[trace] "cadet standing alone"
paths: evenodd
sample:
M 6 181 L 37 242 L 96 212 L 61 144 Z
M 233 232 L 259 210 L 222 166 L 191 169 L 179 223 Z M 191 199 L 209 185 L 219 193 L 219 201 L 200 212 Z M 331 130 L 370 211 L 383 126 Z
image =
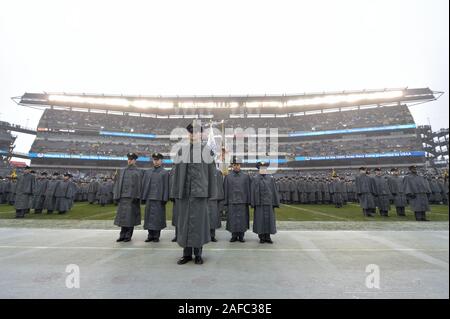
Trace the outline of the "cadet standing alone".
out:
M 249 208 L 251 195 L 250 186 L 250 177 L 245 173 L 241 171 L 241 161 L 237 158 L 233 156 L 232 165 L 232 172 L 224 177 L 224 202 L 227 212 L 227 219 L 226 228 L 231 234 L 230 242 L 234 242 L 238 240 L 241 242 L 245 242 L 244 237 L 245 232 L 249 229 Z
M 127 153 L 127 167 L 120 169 L 114 186 L 114 200 L 118 202 L 117 213 L 115 219 L 114 224 L 122 228 L 117 242 L 129 242 L 132 237 L 134 226 L 141 224 L 140 198 L 141 196 L 142 173 L 136 166 L 136 161 L 138 157 L 135 153 Z
M 270 164 L 266 162 L 258 162 L 256 167 L 259 171 L 257 175 L 252 178 L 251 185 L 251 205 L 254 209 L 254 215 L 253 232 L 259 235 L 260 243 L 274 243 L 271 239 L 270 235 L 276 233 L 276 222 L 274 208 L 279 207 L 280 203 L 279 197 L 273 176 L 267 174 L 267 168 Z
M 145 210 L 144 229 L 148 230 L 148 236 L 145 242 L 159 242 L 161 230 L 166 228 L 166 204 L 169 199 L 169 173 L 162 166 L 163 155 L 160 153 L 152 153 L 153 164 L 153 168 L 146 171 L 143 180 L 141 201 L 146 204 Z
M 174 159 L 175 170 L 171 192 L 176 202 L 177 212 L 177 242 L 183 249 L 183 256 L 178 260 L 178 264 L 182 265 L 192 260 L 192 252 L 195 256 L 195 264 L 203 264 L 202 253 L 202 246 L 210 241 L 210 223 L 208 209 L 208 199 L 216 197 L 217 188 L 216 179 L 216 169 L 211 149 L 207 145 L 202 145 L 201 141 L 202 127 L 195 122 L 186 127 L 189 133 L 189 143 L 183 145 Z

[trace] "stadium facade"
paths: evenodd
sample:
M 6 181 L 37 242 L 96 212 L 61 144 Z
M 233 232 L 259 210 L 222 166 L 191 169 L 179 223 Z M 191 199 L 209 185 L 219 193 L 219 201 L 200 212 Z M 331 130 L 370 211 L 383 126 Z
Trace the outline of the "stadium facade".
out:
M 217 127 L 221 133 L 224 128 L 249 130 L 267 129 L 276 128 L 278 146 L 275 151 L 256 147 L 256 153 L 248 157 L 253 141 L 249 135 L 244 140 L 244 153 L 236 154 L 244 159 L 244 167 L 251 169 L 255 158 L 277 162 L 279 168 L 285 170 L 310 169 L 324 169 L 345 167 L 372 166 L 390 166 L 425 165 L 426 152 L 412 115 L 409 110 L 409 106 L 436 100 L 443 93 L 433 91 L 428 88 L 402 89 L 392 89 L 280 95 L 242 96 L 125 96 L 89 94 L 43 93 L 25 93 L 22 97 L 13 98 L 18 104 L 45 109 L 37 127 L 37 135 L 29 154 L 33 166 L 47 168 L 76 168 L 113 169 L 122 166 L 127 152 L 132 151 L 140 154 L 139 162 L 142 167 L 150 166 L 151 160 L 150 154 L 157 151 L 166 155 L 166 165 L 171 166 L 170 156 L 173 145 L 180 139 L 173 138 L 172 130 L 178 127 L 183 128 L 194 119 L 199 119 L 205 124 Z M 227 154 L 235 151 L 236 145 L 226 144 Z M 215 140 L 221 146 L 222 137 L 228 137 L 219 133 Z M 230 139 L 236 141 L 236 131 Z

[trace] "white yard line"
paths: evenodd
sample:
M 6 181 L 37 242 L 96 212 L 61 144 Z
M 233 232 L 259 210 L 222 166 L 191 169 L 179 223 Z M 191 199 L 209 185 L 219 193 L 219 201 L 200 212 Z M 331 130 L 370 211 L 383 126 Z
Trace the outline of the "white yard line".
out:
M 389 252 L 393 251 L 414 252 L 422 251 L 431 252 L 448 252 L 450 249 L 427 249 L 405 248 L 351 248 L 335 248 L 331 249 L 311 248 L 206 248 L 205 246 L 204 250 L 209 251 L 236 251 L 279 252 L 333 252 Z M 64 250 L 68 249 L 75 250 L 139 250 L 162 251 L 177 251 L 181 249 L 180 247 L 166 248 L 162 247 L 158 248 L 154 247 L 124 247 L 80 246 L 36 246 L 14 245 L 0 245 L 0 249 L 26 249 L 47 250 L 51 249 L 58 250 Z
M 327 271 L 332 271 L 337 272 L 338 270 L 336 266 L 326 255 L 323 250 L 318 247 L 312 240 L 307 237 L 310 237 L 303 234 L 299 236 L 297 233 L 297 236 L 293 236 L 294 240 L 296 240 L 300 246 L 302 246 L 304 250 L 316 263 L 318 265 Z
M 92 215 L 81 218 L 80 220 L 85 220 L 92 219 L 92 217 L 94 217 L 106 215 L 117 212 L 115 211 L 107 211 L 109 212 L 105 212 Z
M 448 270 L 449 266 L 448 262 L 439 259 L 428 255 L 418 250 L 411 250 L 403 245 L 395 241 L 390 239 L 377 236 L 368 233 L 364 233 L 361 235 L 368 239 L 375 241 L 392 249 L 403 252 L 408 255 L 416 258 L 422 261 Z M 430 251 L 432 250 L 427 250 Z
M 434 212 L 430 211 L 432 212 L 426 212 L 429 214 L 434 214 L 444 216 L 448 216 L 448 214 L 446 214 Z M 405 211 L 407 212 L 414 213 L 413 211 L 408 208 L 406 208 Z M 360 207 L 358 204 L 350 203 L 347 204 L 350 205 Z
M 92 204 L 86 203 L 80 204 L 76 203 L 75 202 L 73 207 L 77 207 L 90 205 Z M 93 203 L 92 206 L 94 206 Z
M 308 212 L 316 214 L 333 218 L 338 219 L 340 220 L 351 221 L 350 219 L 340 217 L 324 213 L 308 209 L 304 208 L 302 208 L 285 204 L 281 204 L 284 206 L 285 206 L 296 209 L 302 211 Z
M 426 212 L 427 214 L 431 214 L 444 216 L 448 216 L 448 214 L 439 213 L 435 212 Z M 413 214 L 415 213 L 411 210 L 409 209 L 404 210 Z

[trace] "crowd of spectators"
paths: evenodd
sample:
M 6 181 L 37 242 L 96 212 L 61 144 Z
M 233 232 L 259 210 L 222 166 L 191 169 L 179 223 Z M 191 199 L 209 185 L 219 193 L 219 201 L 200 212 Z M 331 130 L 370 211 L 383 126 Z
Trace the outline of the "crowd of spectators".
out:
M 308 114 L 297 116 L 291 114 L 287 117 L 267 117 L 255 118 L 251 117 L 237 118 L 230 118 L 229 112 L 215 112 L 213 121 L 225 120 L 225 127 L 258 128 L 278 128 L 280 132 L 285 133 L 297 131 L 316 131 L 380 126 L 415 123 L 406 105 L 396 106 L 314 114 Z M 153 134 L 168 135 L 175 127 L 185 127 L 190 120 L 185 118 L 159 118 L 99 113 L 46 109 L 38 125 L 41 128 L 64 129 L 86 129 L 95 131 L 106 130 L 122 132 L 149 133 Z
M 134 139 L 133 140 L 120 138 L 104 137 L 97 137 L 73 136 L 70 138 L 66 135 L 59 138 L 55 133 L 51 138 L 37 138 L 32 146 L 31 151 L 37 153 L 62 153 L 76 155 L 89 155 L 112 156 L 123 156 L 129 152 L 135 152 L 141 154 L 149 154 L 156 152 L 167 153 L 170 149 L 168 142 L 160 141 L 153 141 Z
M 380 137 L 378 138 L 371 138 L 355 140 L 343 139 L 335 139 L 333 140 L 327 139 L 315 141 L 310 141 L 291 143 L 280 143 L 278 148 L 279 152 L 284 152 L 298 156 L 316 156 L 339 155 L 364 154 L 369 153 L 379 153 L 398 152 L 417 151 L 422 150 L 423 147 L 417 137 L 406 137 L 388 138 Z
M 138 117 L 134 116 L 87 112 L 47 109 L 40 120 L 39 127 L 44 128 L 75 130 L 75 132 L 47 132 L 39 131 L 36 139 L 31 148 L 31 152 L 40 153 L 62 153 L 76 155 L 122 156 L 129 152 L 134 152 L 148 156 L 154 152 L 169 154 L 174 143 L 167 139 L 148 139 L 125 137 L 115 137 L 99 135 L 99 131 L 107 131 L 169 135 L 173 128 L 186 126 L 190 119 Z M 215 116 L 222 116 L 225 121 L 225 127 L 279 128 L 279 133 L 284 133 L 298 131 L 316 131 L 415 123 L 406 105 L 396 106 L 356 110 L 273 118 L 230 118 L 230 114 L 223 111 L 215 111 Z M 344 135 L 340 137 L 325 136 L 319 139 L 306 139 L 291 141 L 279 141 L 278 152 L 285 153 L 290 156 L 312 156 L 345 155 L 367 153 L 380 153 L 423 150 L 421 143 L 415 136 L 407 135 L 391 136 L 387 133 L 382 136 Z M 78 132 L 85 129 L 92 130 L 89 134 Z M 248 143 L 245 143 L 245 151 L 248 151 Z M 214 117 L 215 122 L 221 119 Z

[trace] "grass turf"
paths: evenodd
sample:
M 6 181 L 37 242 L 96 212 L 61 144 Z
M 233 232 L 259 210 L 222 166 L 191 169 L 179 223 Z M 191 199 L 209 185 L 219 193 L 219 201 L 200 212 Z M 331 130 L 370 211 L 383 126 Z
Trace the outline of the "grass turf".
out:
M 415 221 L 413 212 L 408 207 L 406 211 L 407 217 L 397 217 L 395 207 L 391 206 L 390 217 L 385 218 L 378 215 L 373 218 L 364 217 L 358 204 L 354 203 L 350 203 L 342 208 L 336 208 L 332 205 L 283 205 L 279 208 L 275 210 L 277 220 L 282 221 L 367 221 L 373 220 L 380 221 Z M 76 203 L 71 211 L 63 215 L 58 215 L 57 212 L 49 215 L 44 212 L 43 214 L 37 214 L 31 213 L 26 215 L 26 219 L 85 220 L 114 220 L 117 206 L 112 205 L 108 205 L 104 207 L 97 205 L 91 205 L 85 202 Z M 428 218 L 433 221 L 449 221 L 449 207 L 445 205 L 431 205 L 431 212 L 427 213 Z M 15 217 L 15 210 L 13 206 L 2 204 L 0 207 L 0 219 L 11 219 Z M 172 215 L 172 202 L 167 203 L 166 215 L 167 219 L 171 221 Z M 143 218 L 145 208 L 143 205 L 141 210 Z M 253 215 L 253 210 L 251 210 L 251 218 Z

